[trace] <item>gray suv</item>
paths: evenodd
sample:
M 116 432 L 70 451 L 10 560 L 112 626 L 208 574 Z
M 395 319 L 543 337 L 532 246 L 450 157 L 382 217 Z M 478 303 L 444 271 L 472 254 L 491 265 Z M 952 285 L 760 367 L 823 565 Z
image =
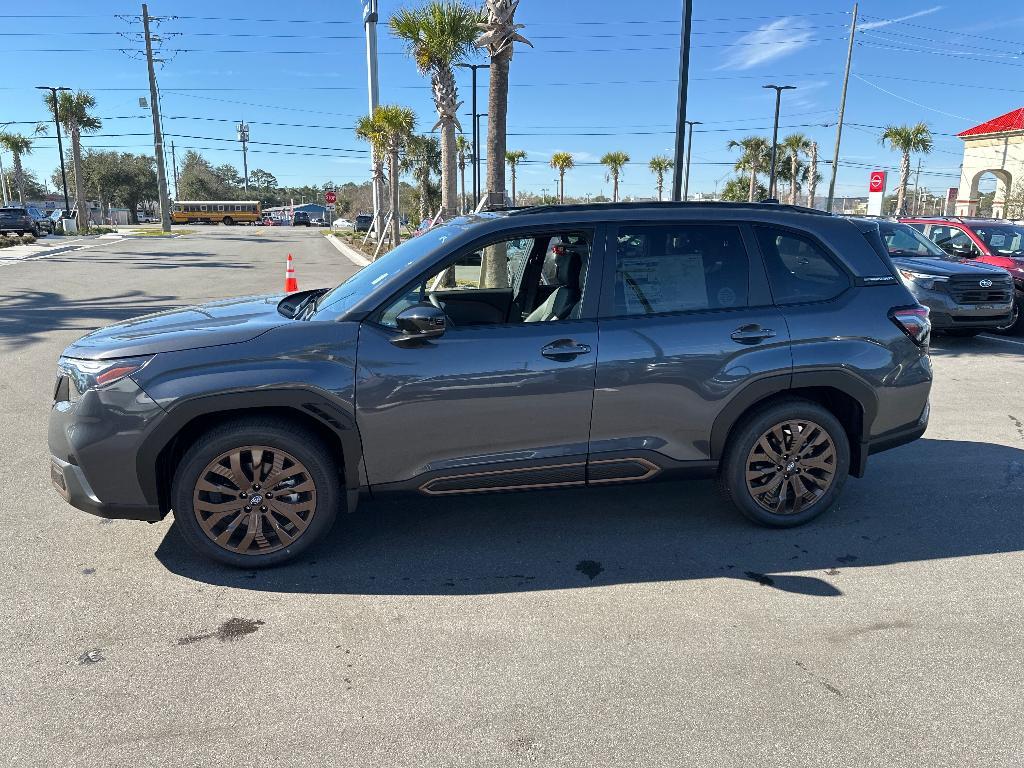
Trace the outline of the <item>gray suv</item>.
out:
M 48 432 L 55 488 L 74 506 L 100 516 L 157 521 L 173 510 L 180 531 L 198 551 L 228 564 L 251 568 L 292 559 L 324 536 L 341 510 L 353 511 L 361 495 L 407 492 L 433 496 L 642 482 L 691 475 L 716 475 L 726 498 L 753 521 L 788 527 L 811 520 L 834 504 L 848 475 L 863 476 L 869 455 L 914 440 L 926 430 L 931 379 L 928 314 L 898 278 L 875 224 L 777 204 L 641 204 L 538 207 L 461 217 L 409 240 L 333 289 L 233 299 L 146 316 L 95 331 L 69 346 L 60 359 Z

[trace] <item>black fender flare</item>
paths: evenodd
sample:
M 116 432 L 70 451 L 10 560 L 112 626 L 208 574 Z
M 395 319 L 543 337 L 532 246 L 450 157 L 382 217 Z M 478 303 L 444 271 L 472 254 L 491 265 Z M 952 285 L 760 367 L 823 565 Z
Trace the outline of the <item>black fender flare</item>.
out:
M 155 504 L 159 503 L 158 457 L 188 423 L 202 416 L 219 416 L 230 412 L 267 408 L 281 408 L 290 409 L 314 419 L 336 436 L 342 445 L 345 487 L 348 491 L 360 488 L 360 467 L 362 463 L 362 447 L 354 415 L 330 396 L 314 388 L 297 386 L 284 388 L 251 389 L 193 396 L 174 403 L 145 438 L 137 454 L 137 471 L 140 484 L 148 502 Z
M 721 459 L 729 435 L 734 425 L 748 409 L 771 396 L 805 388 L 826 388 L 838 390 L 855 400 L 861 407 L 863 416 L 859 435 L 851 435 L 851 464 L 856 470 L 862 462 L 861 447 L 866 441 L 870 426 L 874 421 L 878 407 L 876 394 L 870 385 L 854 373 L 844 368 L 834 368 L 765 377 L 749 383 L 735 395 L 717 416 L 712 426 L 710 446 L 710 457 L 715 460 Z M 863 450 L 863 459 L 868 453 Z

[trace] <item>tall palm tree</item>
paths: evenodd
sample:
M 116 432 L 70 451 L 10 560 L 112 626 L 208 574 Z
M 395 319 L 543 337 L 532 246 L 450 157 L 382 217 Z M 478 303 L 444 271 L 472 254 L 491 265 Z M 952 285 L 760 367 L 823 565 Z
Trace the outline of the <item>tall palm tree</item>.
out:
M 435 104 L 439 118 L 434 128 L 441 128 L 441 169 L 442 217 L 448 218 L 457 214 L 456 157 L 456 129 L 462 130 L 457 114 L 460 105 L 453 69 L 454 64 L 462 62 L 474 51 L 473 44 L 478 35 L 479 12 L 459 0 L 431 0 L 418 8 L 400 10 L 391 17 L 389 25 L 394 35 L 406 42 L 408 51 L 422 74 L 430 74 Z
M 88 227 L 85 185 L 82 163 L 81 134 L 98 131 L 102 126 L 101 120 L 89 112 L 96 104 L 95 98 L 86 91 L 59 91 L 56 103 L 53 92 L 44 93 L 44 101 L 51 114 L 58 116 L 62 126 L 71 137 L 78 227 L 83 230 Z
M 727 145 L 728 149 L 741 149 L 742 153 L 735 165 L 736 171 L 745 172 L 749 175 L 749 186 L 748 201 L 753 203 L 757 182 L 757 177 L 762 168 L 770 165 L 770 142 L 765 138 L 758 136 L 749 136 L 739 140 L 730 140 Z
M 564 180 L 566 171 L 574 168 L 574 159 L 571 153 L 567 152 L 557 152 L 552 155 L 550 162 L 550 166 L 559 172 L 559 202 L 564 204 Z
M 486 155 L 488 159 L 487 166 L 486 193 L 493 203 L 505 200 L 506 121 L 507 117 L 509 71 L 515 41 L 532 46 L 519 32 L 525 25 L 515 23 L 514 16 L 520 0 L 485 0 L 485 20 L 479 26 L 482 31 L 475 44 L 478 48 L 486 48 L 490 61 L 489 79 L 487 137 Z
M 460 184 L 461 188 L 460 201 L 460 213 L 466 213 L 466 201 L 465 174 L 469 144 L 461 132 L 456 138 L 457 163 L 460 176 Z
M 388 160 L 388 167 L 391 203 L 391 238 L 393 247 L 400 243 L 399 188 L 399 175 L 401 171 L 401 154 L 408 144 L 416 123 L 415 114 L 411 109 L 397 105 L 382 105 L 377 108 L 371 117 L 361 118 L 357 127 L 371 141 L 378 142 Z
M 656 175 L 656 181 L 657 197 L 660 202 L 663 198 L 664 176 L 673 166 L 673 161 L 669 158 L 663 155 L 659 155 L 652 158 L 649 162 L 649 169 Z
M 32 143 L 30 139 L 20 134 L 1 132 L 0 137 L 0 146 L 10 152 L 13 157 L 13 171 L 16 188 L 17 187 L 19 203 L 24 204 L 25 200 L 24 183 L 24 172 L 21 160 L 22 156 L 32 153 Z
M 803 158 L 810 150 L 811 142 L 804 134 L 796 133 L 784 137 L 780 143 L 782 162 L 788 162 L 788 173 L 790 184 L 789 204 L 795 205 L 801 173 L 804 169 Z
M 902 216 L 906 214 L 906 194 L 910 175 L 911 153 L 916 152 L 925 154 L 930 153 L 933 147 L 933 139 L 929 128 L 923 121 L 911 126 L 888 125 L 880 137 L 880 143 L 884 146 L 887 142 L 892 150 L 901 152 L 900 174 L 895 215 Z
M 371 152 L 373 164 L 372 170 L 373 178 L 376 183 L 371 186 L 379 197 L 374 203 L 375 211 L 379 214 L 384 208 L 383 200 L 384 188 L 384 156 L 387 150 L 382 128 L 379 122 L 370 115 L 360 117 L 355 126 L 355 133 L 357 137 L 368 142 L 371 146 Z M 378 239 L 383 238 L 383 222 L 375 220 L 372 225 Z M 255 170 L 249 179 L 254 175 Z
M 516 191 L 517 169 L 518 164 L 527 157 L 527 152 L 523 150 L 508 150 L 505 154 L 505 158 L 511 173 L 511 199 L 513 207 L 516 203 Z
M 607 152 L 601 159 L 600 162 L 608 167 L 608 175 L 611 179 L 613 184 L 613 194 L 612 199 L 614 203 L 618 200 L 618 195 L 619 181 L 622 169 L 624 165 L 630 162 L 630 156 L 625 152 L 619 151 Z
M 818 172 L 819 150 L 818 145 L 816 141 L 811 141 L 809 153 L 809 165 L 807 175 L 808 203 L 809 208 L 815 208 L 816 189 L 819 178 Z

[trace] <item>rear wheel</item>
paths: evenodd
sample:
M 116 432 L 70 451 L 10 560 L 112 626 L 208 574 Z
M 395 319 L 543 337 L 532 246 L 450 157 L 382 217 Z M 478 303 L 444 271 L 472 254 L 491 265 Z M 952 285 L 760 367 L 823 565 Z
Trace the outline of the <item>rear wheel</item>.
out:
M 229 216 L 225 216 L 222 221 L 223 224 L 227 226 L 232 226 L 234 223 L 233 219 Z
M 338 470 L 329 450 L 315 434 L 281 419 L 239 419 L 211 430 L 186 452 L 175 473 L 171 495 L 175 519 L 188 543 L 202 554 L 235 567 L 256 568 L 280 564 L 294 558 L 321 539 L 332 527 L 341 495 Z
M 728 442 L 719 473 L 719 482 L 723 495 L 751 520 L 774 527 L 790 527 L 807 522 L 826 511 L 834 504 L 848 475 L 850 457 L 849 442 L 845 431 L 833 414 L 819 404 L 801 399 L 793 398 L 776 402 L 747 416 L 734 430 Z

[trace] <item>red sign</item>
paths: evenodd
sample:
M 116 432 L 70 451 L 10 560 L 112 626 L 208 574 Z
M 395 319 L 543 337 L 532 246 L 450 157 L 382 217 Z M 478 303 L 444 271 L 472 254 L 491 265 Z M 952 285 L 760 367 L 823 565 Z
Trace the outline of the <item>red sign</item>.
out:
M 325 194 L 325 201 L 329 204 L 334 204 L 336 201 L 336 193 L 333 191 L 326 191 Z
M 886 173 L 883 171 L 873 171 L 870 176 L 869 191 L 873 193 L 876 192 L 882 192 L 885 187 Z

